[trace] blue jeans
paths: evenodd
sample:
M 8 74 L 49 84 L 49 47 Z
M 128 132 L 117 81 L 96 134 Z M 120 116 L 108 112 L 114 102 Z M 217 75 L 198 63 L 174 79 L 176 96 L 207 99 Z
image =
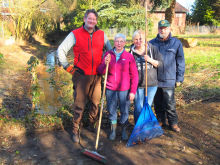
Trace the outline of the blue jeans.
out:
M 121 113 L 120 123 L 123 124 L 128 120 L 129 112 L 130 101 L 129 98 L 129 91 L 115 91 L 107 89 L 106 90 L 106 95 L 107 105 L 107 109 L 109 112 L 109 118 L 111 122 L 116 121 L 117 123 L 117 106 L 119 102 L 120 113 Z
M 137 120 L 143 107 L 145 94 L 145 88 L 138 88 L 135 96 L 134 103 L 134 118 L 135 124 Z M 157 90 L 157 86 L 152 86 L 154 87 L 149 87 L 147 88 L 148 104 L 151 106 L 153 102 L 153 100 Z

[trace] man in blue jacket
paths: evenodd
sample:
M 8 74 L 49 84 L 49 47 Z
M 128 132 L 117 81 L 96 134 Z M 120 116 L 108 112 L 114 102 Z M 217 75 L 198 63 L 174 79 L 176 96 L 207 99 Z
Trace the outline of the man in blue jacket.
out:
M 166 20 L 161 20 L 158 24 L 158 36 L 149 42 L 157 47 L 162 55 L 163 61 L 163 67 L 158 69 L 158 89 L 154 99 L 155 111 L 158 120 L 162 126 L 166 126 L 166 118 L 168 119 L 168 123 L 171 129 L 176 132 L 180 132 L 180 128 L 178 126 L 178 117 L 176 111 L 176 104 L 174 95 L 175 87 L 180 86 L 184 79 L 185 66 L 185 62 L 183 48 L 181 42 L 176 38 L 172 37 L 170 23 Z

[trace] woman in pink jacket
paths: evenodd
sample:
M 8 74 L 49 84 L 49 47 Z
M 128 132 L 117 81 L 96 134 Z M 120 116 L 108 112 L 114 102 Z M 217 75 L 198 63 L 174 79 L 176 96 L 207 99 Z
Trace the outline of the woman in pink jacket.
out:
M 111 132 L 109 136 L 109 140 L 115 140 L 116 136 L 117 118 L 117 105 L 119 104 L 120 111 L 121 115 L 120 119 L 120 123 L 122 126 L 122 140 L 127 140 L 128 136 L 126 130 L 128 125 L 128 121 L 130 101 L 133 101 L 137 89 L 138 83 L 138 73 L 135 60 L 133 56 L 124 49 L 125 43 L 126 43 L 126 39 L 125 35 L 118 33 L 120 34 L 116 34 L 114 41 L 114 46 L 113 50 L 108 51 L 103 58 L 101 63 L 98 68 L 98 74 L 105 74 L 106 64 L 109 63 L 109 67 L 106 87 L 106 91 L 107 109 L 109 112 L 109 117 L 111 124 Z

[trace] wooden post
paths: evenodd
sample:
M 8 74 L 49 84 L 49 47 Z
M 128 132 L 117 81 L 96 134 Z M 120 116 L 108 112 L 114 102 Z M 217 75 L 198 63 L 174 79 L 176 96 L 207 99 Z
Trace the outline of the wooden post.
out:
M 147 43 L 148 29 L 148 24 L 147 17 L 148 16 L 147 9 L 147 4 L 148 6 L 147 2 L 148 4 L 147 0 L 145 0 L 145 44 L 146 56 L 147 54 L 147 50 L 148 44 Z M 145 64 L 146 75 L 145 73 L 146 79 L 145 96 L 147 96 L 147 61 Z

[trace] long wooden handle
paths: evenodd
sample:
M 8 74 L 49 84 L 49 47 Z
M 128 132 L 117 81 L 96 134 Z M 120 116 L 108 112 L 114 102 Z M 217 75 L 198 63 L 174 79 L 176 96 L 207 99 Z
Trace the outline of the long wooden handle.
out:
M 95 150 L 97 150 L 98 146 L 99 138 L 100 130 L 102 117 L 102 113 L 104 104 L 104 99 L 106 88 L 107 77 L 108 73 L 109 63 L 107 63 L 105 75 L 104 82 L 104 87 L 102 96 L 101 101 L 101 106 L 99 120 L 98 128 L 97 133 L 96 141 Z
M 148 16 L 147 9 L 147 2 L 148 4 L 147 0 L 145 0 L 145 46 L 146 56 L 147 54 L 147 50 L 148 46 L 147 42 L 148 32 L 148 27 L 147 14 Z M 145 90 L 145 96 L 147 96 L 147 60 L 145 63 L 145 74 L 146 82 L 145 85 L 146 83 Z

